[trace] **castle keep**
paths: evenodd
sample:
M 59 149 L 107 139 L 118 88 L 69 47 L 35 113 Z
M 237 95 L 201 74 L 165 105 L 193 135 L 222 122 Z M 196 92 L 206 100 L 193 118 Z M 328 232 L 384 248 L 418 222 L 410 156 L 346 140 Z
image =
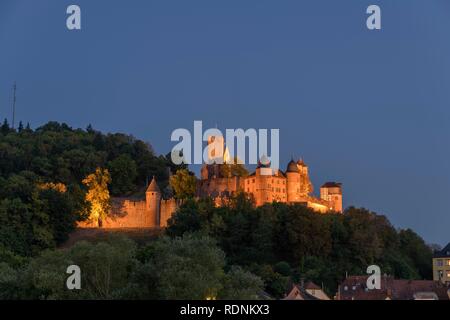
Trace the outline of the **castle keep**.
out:
M 288 163 L 286 171 L 279 170 L 273 170 L 267 157 L 262 157 L 255 171 L 247 176 L 235 175 L 225 169 L 230 159 L 230 154 L 227 150 L 216 155 L 213 148 L 209 153 L 209 164 L 204 165 L 201 170 L 201 177 L 197 182 L 196 196 L 200 198 L 211 197 L 218 206 L 226 203 L 229 198 L 238 192 L 245 192 L 253 198 L 257 207 L 271 202 L 294 203 L 303 204 L 319 213 L 334 212 L 343 212 L 341 183 L 331 182 L 324 183 L 320 189 L 320 198 L 313 196 L 313 186 L 310 180 L 308 167 L 303 160 L 294 161 L 293 159 Z M 114 198 L 110 214 L 101 224 L 101 228 L 143 228 L 166 227 L 168 220 L 178 208 L 178 202 L 173 198 L 164 200 L 154 176 L 145 193 L 145 199 L 137 200 L 122 198 Z M 98 227 L 84 222 L 79 224 L 80 227 Z M 211 137 L 208 141 L 208 148 L 212 145 L 216 137 Z M 223 138 L 218 141 L 223 145 Z

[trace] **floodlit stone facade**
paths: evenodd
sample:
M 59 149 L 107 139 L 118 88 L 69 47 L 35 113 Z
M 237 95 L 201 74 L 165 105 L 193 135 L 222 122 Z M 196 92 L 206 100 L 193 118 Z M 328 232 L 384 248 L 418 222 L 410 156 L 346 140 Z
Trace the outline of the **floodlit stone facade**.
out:
M 197 182 L 196 196 L 200 198 L 211 197 L 219 207 L 238 192 L 245 192 L 254 199 L 256 207 L 269 203 L 275 202 L 304 204 L 319 213 L 336 212 L 340 213 L 343 209 L 342 202 L 342 187 L 340 183 L 332 182 L 325 183 L 320 189 L 320 199 L 313 196 L 313 186 L 310 180 L 308 167 L 303 160 L 296 161 L 292 160 L 288 163 L 286 171 L 279 170 L 273 171 L 267 158 L 263 157 L 254 172 L 247 176 L 239 176 L 225 175 L 223 170 L 230 158 L 229 151 L 222 147 L 218 157 L 223 157 L 222 161 L 217 161 L 218 156 L 212 149 L 209 153 L 212 164 L 204 165 L 201 170 L 201 177 Z M 164 200 L 155 178 L 153 178 L 145 193 L 145 199 L 139 200 L 123 198 L 114 198 L 112 208 L 108 217 L 99 223 L 102 228 L 143 228 L 166 227 L 169 219 L 177 209 L 179 204 L 174 198 Z M 84 222 L 79 224 L 79 227 L 96 227 L 100 226 Z M 218 142 L 223 144 L 223 139 L 215 139 L 209 138 L 208 143 Z

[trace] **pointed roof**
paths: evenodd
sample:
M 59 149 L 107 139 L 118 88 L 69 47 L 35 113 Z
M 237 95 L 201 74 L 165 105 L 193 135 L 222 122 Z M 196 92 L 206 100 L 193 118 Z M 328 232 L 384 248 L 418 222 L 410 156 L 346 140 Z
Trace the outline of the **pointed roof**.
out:
M 299 170 L 295 161 L 292 159 L 288 164 L 286 172 L 294 172 L 298 173 L 299 171 Z
M 303 158 L 301 158 L 297 161 L 297 165 L 305 167 L 307 166 L 304 161 Z
M 435 258 L 437 258 L 450 257 L 450 243 L 440 251 L 436 252 L 434 255 Z
M 160 190 L 157 184 L 155 176 L 153 176 L 152 181 L 148 187 L 146 191 L 147 192 L 160 192 Z

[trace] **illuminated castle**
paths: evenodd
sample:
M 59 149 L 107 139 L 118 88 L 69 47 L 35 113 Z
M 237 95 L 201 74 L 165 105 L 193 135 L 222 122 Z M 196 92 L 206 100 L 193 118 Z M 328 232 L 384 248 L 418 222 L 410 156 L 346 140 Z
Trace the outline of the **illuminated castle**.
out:
M 285 172 L 278 170 L 273 170 L 267 157 L 262 157 L 254 173 L 244 177 L 225 170 L 230 162 L 230 153 L 228 149 L 224 149 L 223 137 L 209 137 L 208 142 L 210 164 L 204 165 L 201 170 L 201 179 L 197 181 L 197 198 L 212 197 L 218 206 L 227 202 L 229 198 L 238 192 L 245 192 L 253 198 L 257 207 L 267 203 L 278 202 L 303 204 L 320 213 L 333 212 L 342 212 L 342 189 L 340 183 L 330 182 L 325 183 L 320 189 L 320 199 L 313 196 L 313 186 L 309 177 L 308 166 L 301 160 L 297 161 L 291 160 L 288 164 Z M 95 228 L 99 226 L 103 228 L 145 228 L 166 227 L 168 219 L 178 210 L 179 203 L 173 198 L 164 200 L 154 177 L 146 190 L 144 199 L 120 198 L 113 198 L 111 212 L 106 219 L 100 223 L 87 221 L 77 224 L 82 228 Z M 214 142 L 216 148 L 211 147 Z
M 342 187 L 340 183 L 332 182 L 325 183 L 320 189 L 320 198 L 317 198 L 312 195 L 313 191 L 313 186 L 309 177 L 308 167 L 303 160 L 294 161 L 293 159 L 289 162 L 285 171 L 271 169 L 269 160 L 263 156 L 260 160 L 256 169 L 253 173 L 245 177 L 231 174 L 223 169 L 230 160 L 230 154 L 227 148 L 224 149 L 223 137 L 211 137 L 208 139 L 209 157 L 209 164 L 204 165 L 201 170 L 201 179 L 198 183 L 197 190 L 197 196 L 202 197 L 211 197 L 215 199 L 217 204 L 219 204 L 237 192 L 242 191 L 250 195 L 254 199 L 256 206 L 260 206 L 266 203 L 278 202 L 289 203 L 299 203 L 304 204 L 316 211 L 323 213 L 332 211 L 337 212 L 342 212 Z M 224 158 L 218 161 L 222 154 Z

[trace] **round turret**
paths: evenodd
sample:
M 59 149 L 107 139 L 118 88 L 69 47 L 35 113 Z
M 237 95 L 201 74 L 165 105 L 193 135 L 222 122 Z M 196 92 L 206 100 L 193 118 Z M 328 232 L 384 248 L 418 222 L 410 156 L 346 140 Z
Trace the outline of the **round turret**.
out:
M 295 161 L 293 160 L 291 160 L 288 164 L 286 172 L 293 172 L 297 173 L 299 172 L 298 167 Z

